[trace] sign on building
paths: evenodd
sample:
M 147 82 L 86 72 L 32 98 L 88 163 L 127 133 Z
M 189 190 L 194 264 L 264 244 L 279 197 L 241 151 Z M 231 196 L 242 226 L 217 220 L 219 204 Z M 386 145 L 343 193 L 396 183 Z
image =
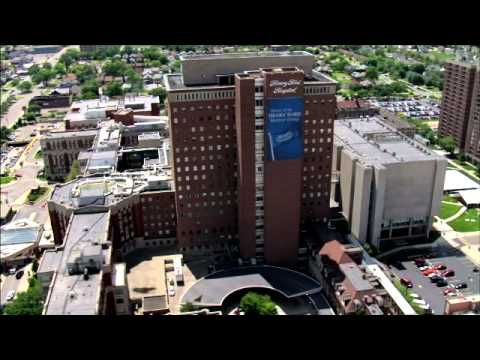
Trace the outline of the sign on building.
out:
M 304 103 L 302 97 L 285 97 L 283 98 L 271 98 L 267 100 L 265 108 L 266 112 L 266 144 L 265 149 L 267 161 L 271 161 L 297 159 L 301 157 L 303 153 L 303 131 L 302 124 L 304 109 Z

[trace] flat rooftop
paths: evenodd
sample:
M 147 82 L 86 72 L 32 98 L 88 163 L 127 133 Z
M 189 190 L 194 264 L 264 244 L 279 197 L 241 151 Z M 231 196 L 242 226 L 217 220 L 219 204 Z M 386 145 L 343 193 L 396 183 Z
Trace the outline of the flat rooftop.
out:
M 180 60 L 206 60 L 225 59 L 248 58 L 271 57 L 303 56 L 314 57 L 311 53 L 304 51 L 285 51 L 281 52 L 265 51 L 260 52 L 245 52 L 231 53 L 209 54 L 188 54 L 180 56 Z
M 50 139 L 59 139 L 77 137 L 94 137 L 97 135 L 98 131 L 97 129 L 94 129 L 90 130 L 82 130 L 70 131 L 54 132 L 50 132 L 43 134 L 43 137 Z
M 114 99 L 104 96 L 98 99 L 77 101 L 72 104 L 69 111 L 65 117 L 66 120 L 75 121 L 80 121 L 106 118 L 106 110 L 116 111 L 120 109 L 127 109 L 129 108 L 133 110 L 150 111 L 153 103 L 159 103 L 159 99 L 158 96 L 127 96 L 121 99 Z
M 342 146 L 358 156 L 362 162 L 373 165 L 382 165 L 402 162 L 405 161 L 416 161 L 442 159 L 442 157 L 437 155 L 421 144 L 409 138 L 402 134 L 396 129 L 387 124 L 376 117 L 364 118 L 335 120 L 334 125 L 334 143 L 338 146 Z
M 96 274 L 90 274 L 88 280 L 84 280 L 83 275 L 69 275 L 67 267 L 67 263 L 70 257 L 73 252 L 80 251 L 97 243 L 105 243 L 108 235 L 109 212 L 101 212 L 103 213 L 74 214 L 71 221 L 65 236 L 59 267 L 58 267 L 45 304 L 45 315 L 97 315 L 99 295 L 101 287 L 101 272 Z M 101 250 L 104 257 L 104 263 L 109 265 L 110 259 L 110 247 Z
M 447 170 L 445 176 L 444 191 L 452 191 L 471 190 L 480 189 L 480 184 L 474 181 L 468 177 L 457 170 Z

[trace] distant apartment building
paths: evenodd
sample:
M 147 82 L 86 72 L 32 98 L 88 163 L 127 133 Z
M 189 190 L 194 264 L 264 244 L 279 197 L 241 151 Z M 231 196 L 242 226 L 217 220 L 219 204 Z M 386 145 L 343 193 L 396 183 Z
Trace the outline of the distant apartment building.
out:
M 442 157 L 438 156 L 377 118 L 342 119 L 335 122 L 335 135 L 333 161 L 335 185 L 333 198 L 339 202 L 344 216 L 350 224 L 351 235 L 362 243 L 370 243 L 382 250 L 408 243 L 417 243 L 428 236 L 435 216 L 439 211 L 443 190 L 447 161 Z
M 269 263 L 296 263 L 301 224 L 312 222 L 326 222 L 329 216 L 330 171 L 333 128 L 336 106 L 336 82 L 313 71 L 314 57 L 306 52 L 269 52 L 213 55 L 182 56 L 182 74 L 166 75 L 165 82 L 168 93 L 168 109 L 170 122 L 177 209 L 177 238 L 181 249 L 223 247 L 238 241 L 241 257 L 258 257 Z M 280 150 L 283 141 L 285 148 Z
M 442 136 L 451 136 L 456 140 L 458 148 L 476 162 L 480 161 L 480 65 L 473 62 L 457 61 L 450 61 L 445 64 L 443 96 L 441 110 L 439 128 L 439 134 Z

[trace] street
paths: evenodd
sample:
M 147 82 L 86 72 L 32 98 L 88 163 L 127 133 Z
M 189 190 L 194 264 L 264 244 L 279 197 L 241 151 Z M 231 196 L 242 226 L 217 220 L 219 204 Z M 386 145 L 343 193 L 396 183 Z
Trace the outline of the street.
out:
M 2 282 L 0 285 L 0 304 L 2 307 L 7 303 L 6 298 L 8 293 L 13 290 L 16 293 L 26 291 L 28 288 L 28 273 L 31 268 L 31 264 L 24 266 L 18 268 L 17 271 L 21 270 L 25 271 L 23 275 L 20 279 L 16 279 L 16 275 L 2 275 Z

